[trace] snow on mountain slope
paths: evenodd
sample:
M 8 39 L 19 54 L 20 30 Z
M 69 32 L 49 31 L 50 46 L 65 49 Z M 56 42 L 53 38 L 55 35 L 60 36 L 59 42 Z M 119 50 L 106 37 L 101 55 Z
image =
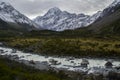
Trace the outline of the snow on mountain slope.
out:
M 94 14 L 88 18 L 85 24 L 85 26 L 87 26 L 93 23 L 102 15 L 102 11 L 98 11 L 98 12 Z
M 119 34 L 120 29 L 119 28 L 120 12 L 120 0 L 114 0 L 113 3 L 112 3 L 102 11 L 101 16 L 92 24 L 91 25 L 88 29 L 98 33 L 102 33 L 103 34 L 107 33 L 111 34 L 112 33 L 117 34 L 115 33 Z
M 111 3 L 108 7 L 104 9 L 101 15 L 101 17 L 103 17 L 108 16 L 112 14 L 120 8 L 120 0 L 114 0 L 113 3 Z
M 113 7 L 119 4 L 120 4 L 120 0 L 114 0 L 112 4 L 107 7 Z
M 99 12 L 92 16 L 82 14 L 78 14 L 77 16 L 77 14 L 73 14 L 69 13 L 66 11 L 62 11 L 58 8 L 55 7 L 51 9 L 43 16 L 39 16 L 35 19 L 34 20 L 35 22 L 43 28 L 45 29 L 57 31 L 61 31 L 70 29 L 74 29 L 90 25 L 92 23 L 99 17 L 101 12 Z
M 0 19 L 1 19 L 6 22 L 9 22 L 22 24 L 26 24 L 30 26 L 33 26 L 38 28 L 38 25 L 28 18 L 22 14 L 9 4 L 10 3 L 0 1 Z

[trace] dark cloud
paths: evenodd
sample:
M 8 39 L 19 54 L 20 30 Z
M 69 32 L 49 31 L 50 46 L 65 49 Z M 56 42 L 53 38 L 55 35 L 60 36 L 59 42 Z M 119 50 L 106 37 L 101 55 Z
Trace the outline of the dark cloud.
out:
M 102 10 L 107 6 L 115 0 L 5 0 L 3 1 L 7 1 L 9 2 L 18 10 L 29 17 L 32 18 L 39 15 L 42 15 L 47 12 L 47 10 L 54 7 L 58 7 L 62 10 L 64 10 L 68 11 L 72 13 L 81 13 L 92 14 L 96 12 L 97 11 Z

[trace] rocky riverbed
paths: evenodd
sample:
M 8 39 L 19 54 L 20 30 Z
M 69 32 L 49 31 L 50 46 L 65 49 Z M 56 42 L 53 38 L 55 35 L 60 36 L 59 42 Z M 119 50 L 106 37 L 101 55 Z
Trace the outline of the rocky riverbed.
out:
M 107 60 L 105 59 L 86 59 L 88 62 L 87 66 L 81 66 L 81 64 L 83 60 L 83 58 L 78 59 L 80 58 L 68 57 L 59 57 L 45 56 L 29 53 L 24 53 L 24 52 L 9 48 L 1 47 L 0 48 L 0 55 L 8 58 L 12 60 L 19 61 L 17 62 L 23 63 L 29 66 L 33 66 L 34 67 L 41 70 L 46 70 L 53 69 L 57 71 L 58 70 L 72 71 L 77 72 L 84 72 L 88 74 L 94 73 L 95 74 L 102 74 L 106 75 L 111 71 L 118 73 L 120 73 L 120 60 L 109 59 L 109 62 L 110 60 L 112 64 L 111 67 L 107 68 L 106 68 L 105 64 L 108 62 L 108 58 Z

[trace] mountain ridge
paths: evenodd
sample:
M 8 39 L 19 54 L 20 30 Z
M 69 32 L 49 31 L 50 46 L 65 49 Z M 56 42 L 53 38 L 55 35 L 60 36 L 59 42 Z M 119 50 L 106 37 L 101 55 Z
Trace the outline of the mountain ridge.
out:
M 119 25 L 120 21 L 120 0 L 115 0 L 113 3 L 103 10 L 102 15 L 102 16 L 98 18 L 98 20 L 89 26 L 88 29 L 93 31 L 94 33 L 107 34 L 114 34 L 112 33 L 116 34 L 120 34 L 119 30 L 120 32 L 120 26 L 119 28 L 120 24 Z
M 30 20 L 29 18 L 22 14 L 13 7 L 8 3 L 7 3 L 0 1 L 0 19 L 1 19 L 6 22 L 10 24 L 11 23 L 16 23 L 17 25 L 21 25 L 25 27 L 30 31 L 35 29 L 36 30 L 47 29 L 45 30 L 59 31 L 70 30 L 74 30 L 80 28 L 88 27 L 88 29 L 92 30 L 96 30 L 96 33 L 98 28 L 98 30 L 102 27 L 97 27 L 102 25 L 102 23 L 100 23 L 104 18 L 106 21 L 105 22 L 107 21 L 106 19 L 108 19 L 105 17 L 108 17 L 113 14 L 119 9 L 120 5 L 120 0 L 115 0 L 115 1 L 102 11 L 99 11 L 95 14 L 91 16 L 87 15 L 81 13 L 81 14 L 70 13 L 66 11 L 63 11 L 56 7 L 49 9 L 47 13 L 43 16 L 39 16 L 35 19 L 33 20 L 35 21 Z M 91 27 L 89 29 L 89 26 L 93 26 Z M 103 23 L 105 24 L 104 22 Z M 109 23 L 110 25 L 110 22 Z
M 100 16 L 100 12 L 97 13 L 91 16 L 83 14 L 78 14 L 78 15 L 73 13 L 73 14 L 66 11 L 62 11 L 58 8 L 56 7 L 49 9 L 47 13 L 43 16 L 39 16 L 35 18 L 37 19 L 34 19 L 35 22 L 43 28 L 50 30 L 57 31 L 63 31 L 68 29 L 72 29 L 73 30 L 77 28 L 84 27 L 82 26 L 87 26 L 93 22 Z
M 8 23 L 13 23 L 19 25 L 24 28 L 25 27 L 29 29 L 27 30 L 33 30 L 39 27 L 38 26 L 38 25 L 31 20 L 29 18 L 22 14 L 18 11 L 10 4 L 6 2 L 0 1 L 0 19 Z

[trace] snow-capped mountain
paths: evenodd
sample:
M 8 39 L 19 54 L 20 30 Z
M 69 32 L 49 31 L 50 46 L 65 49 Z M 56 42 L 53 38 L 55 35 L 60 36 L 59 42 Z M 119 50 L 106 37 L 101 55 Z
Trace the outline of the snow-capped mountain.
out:
M 87 26 L 93 23 L 100 17 L 101 17 L 102 13 L 102 11 L 98 11 L 98 12 L 89 17 L 86 22 L 84 26 Z
M 120 34 L 120 23 L 119 25 L 120 21 L 120 0 L 114 0 L 113 3 L 111 3 L 108 7 L 103 10 L 100 17 L 92 24 L 90 25 L 92 26 L 88 27 L 89 30 L 99 33 L 103 34 L 107 33 L 108 34 L 112 34 L 110 33 L 117 34 L 115 33 Z
M 73 14 L 66 11 L 62 11 L 58 8 L 56 7 L 52 8 L 49 10 L 48 11 L 44 16 L 38 16 L 38 17 L 33 20 L 35 21 L 30 20 L 29 18 L 22 14 L 13 7 L 8 3 L 0 1 L 0 19 L 6 22 L 20 24 L 28 25 L 31 26 L 26 28 L 30 28 L 45 29 L 57 31 L 62 31 L 70 29 L 73 29 L 71 30 L 78 28 L 85 27 L 93 23 L 98 21 L 106 16 L 108 16 L 115 12 L 116 11 L 120 8 L 120 0 L 113 0 L 115 1 L 111 4 L 101 12 L 102 11 L 99 11 L 93 15 L 91 16 L 83 14 Z
M 101 17 L 108 16 L 110 15 L 120 8 L 120 0 L 114 0 L 112 4 L 111 4 L 106 8 L 103 10 Z
M 22 26 L 22 24 L 30 26 L 32 28 L 38 27 L 39 26 L 27 17 L 22 14 L 9 4 L 10 3 L 0 1 L 0 19 L 1 19 L 6 22 L 12 23 L 21 24 Z
M 57 31 L 61 31 L 69 29 L 74 29 L 90 25 L 92 23 L 100 16 L 101 12 L 99 12 L 95 14 L 92 16 L 87 15 L 83 14 L 77 14 L 79 15 L 75 14 L 72 14 L 66 11 L 61 11 L 59 8 L 55 7 L 51 9 L 43 16 L 39 16 L 33 20 L 38 24 L 38 25 L 45 29 Z

